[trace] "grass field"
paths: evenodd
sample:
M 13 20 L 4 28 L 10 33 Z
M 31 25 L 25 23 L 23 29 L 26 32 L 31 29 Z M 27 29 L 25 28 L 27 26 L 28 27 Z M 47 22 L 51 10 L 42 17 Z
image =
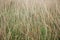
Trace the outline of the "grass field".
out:
M 58 0 L 0 0 L 0 40 L 60 40 L 60 2 L 59 4 L 60 1 Z

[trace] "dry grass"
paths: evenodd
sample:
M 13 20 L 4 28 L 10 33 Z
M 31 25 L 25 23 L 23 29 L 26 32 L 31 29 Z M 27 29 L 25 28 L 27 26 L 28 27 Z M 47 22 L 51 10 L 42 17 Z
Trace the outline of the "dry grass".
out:
M 59 4 L 60 1 L 58 0 L 0 0 L 0 40 L 59 40 L 60 38 L 60 11 L 59 13 L 60 9 L 60 2 Z

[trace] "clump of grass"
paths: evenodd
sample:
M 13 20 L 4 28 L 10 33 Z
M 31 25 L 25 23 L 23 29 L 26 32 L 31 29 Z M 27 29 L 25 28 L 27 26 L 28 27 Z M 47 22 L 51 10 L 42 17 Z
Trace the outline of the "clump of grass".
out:
M 25 0 L 27 1 L 21 0 L 15 0 L 11 1 L 13 0 L 9 1 L 9 4 L 8 1 L 7 0 L 5 1 L 8 3 L 7 5 L 4 1 L 5 5 L 4 3 L 2 8 L 0 8 L 0 30 L 1 28 L 0 35 L 0 40 L 59 40 L 60 36 L 59 38 L 60 34 L 60 14 L 59 9 L 60 11 L 59 6 L 60 6 L 58 1 L 55 0 L 55 1 L 50 0 L 52 1 L 47 0 L 49 1 L 45 0 L 46 1 L 37 0 Z

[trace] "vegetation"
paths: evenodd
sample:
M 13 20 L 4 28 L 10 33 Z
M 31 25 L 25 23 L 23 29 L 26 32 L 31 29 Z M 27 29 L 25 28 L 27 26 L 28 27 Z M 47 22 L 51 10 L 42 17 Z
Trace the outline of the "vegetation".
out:
M 60 7 L 59 3 L 60 1 L 58 0 L 59 1 L 55 0 L 54 1 L 50 0 L 52 1 L 48 0 L 49 1 L 45 0 L 46 1 L 40 0 L 4 0 L 6 1 L 2 0 L 4 1 L 0 0 L 0 6 L 1 4 L 0 9 L 0 40 L 59 40 L 60 38 L 60 11 L 59 13 L 60 8 L 58 7 Z

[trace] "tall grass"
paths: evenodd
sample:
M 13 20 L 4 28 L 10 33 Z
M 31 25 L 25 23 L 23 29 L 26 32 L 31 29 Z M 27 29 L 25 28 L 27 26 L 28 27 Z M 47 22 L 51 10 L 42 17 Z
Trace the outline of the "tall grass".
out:
M 60 1 L 58 0 L 0 0 L 0 6 L 1 4 L 0 9 L 0 40 L 59 40 L 60 38 L 60 11 L 59 13 L 60 9 L 60 2 L 59 4 Z

